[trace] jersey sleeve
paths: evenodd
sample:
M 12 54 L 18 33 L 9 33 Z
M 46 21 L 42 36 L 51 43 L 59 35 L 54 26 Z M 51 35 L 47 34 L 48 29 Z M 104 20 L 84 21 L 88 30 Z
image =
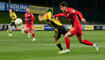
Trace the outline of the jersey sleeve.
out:
M 52 12 L 48 12 L 48 13 L 44 15 L 43 20 L 44 22 L 46 20 L 51 19 L 52 14 L 50 13 Z
M 16 14 L 14 13 L 13 12 L 12 17 L 13 20 L 17 18 Z
M 35 18 L 33 14 L 31 12 L 31 18 L 29 19 L 34 20 L 35 20 Z
M 71 12 L 72 14 L 76 14 L 77 15 L 78 14 L 81 20 L 82 18 L 83 20 L 83 16 L 82 13 L 76 10 L 72 9 Z
M 65 14 L 64 13 L 60 13 L 60 14 L 53 15 L 54 17 L 58 17 L 65 16 Z

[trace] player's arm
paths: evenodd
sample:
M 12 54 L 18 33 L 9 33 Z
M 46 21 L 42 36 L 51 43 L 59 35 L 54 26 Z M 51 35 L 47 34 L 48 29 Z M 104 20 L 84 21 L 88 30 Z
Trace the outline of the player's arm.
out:
M 16 14 L 14 13 L 13 12 L 12 17 L 13 20 L 17 18 Z
M 53 15 L 52 17 L 58 17 L 65 16 L 64 13 L 60 13 L 60 14 Z
M 27 17 L 28 17 L 26 12 L 25 14 L 25 19 L 23 20 L 27 21 Z
M 31 18 L 30 18 L 32 21 L 36 19 L 35 18 L 33 14 L 31 12 Z
M 72 13 L 78 15 L 79 15 L 80 18 L 82 22 L 86 23 L 86 19 L 84 18 L 83 17 L 82 13 L 76 10 L 72 10 Z

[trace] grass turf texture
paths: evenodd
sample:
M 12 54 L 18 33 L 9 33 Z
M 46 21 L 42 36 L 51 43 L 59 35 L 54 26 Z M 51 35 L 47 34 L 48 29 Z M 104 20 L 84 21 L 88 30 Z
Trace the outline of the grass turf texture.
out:
M 59 50 L 54 43 L 54 37 L 53 39 L 54 31 L 37 31 L 35 32 L 37 41 L 34 42 L 30 41 L 32 40 L 32 36 L 30 39 L 28 39 L 26 34 L 23 34 L 19 31 L 14 31 L 13 33 L 13 37 L 11 38 L 7 36 L 8 34 L 8 32 L 4 31 L 0 31 L 0 60 L 104 60 L 105 58 L 105 31 L 83 31 L 84 37 L 84 38 L 88 39 L 93 42 L 99 44 L 100 49 L 98 53 L 96 52 L 95 48 L 84 45 L 79 43 L 77 39 L 75 38 L 77 37 L 74 37 L 70 38 L 71 42 L 71 53 L 69 54 L 60 55 L 58 54 Z M 61 44 L 62 44 L 64 49 L 65 49 L 65 45 L 63 35 L 60 40 Z

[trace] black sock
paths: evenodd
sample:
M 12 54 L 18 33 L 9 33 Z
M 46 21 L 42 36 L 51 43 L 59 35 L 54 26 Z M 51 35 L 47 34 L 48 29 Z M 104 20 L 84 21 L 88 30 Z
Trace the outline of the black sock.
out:
M 63 50 L 62 45 L 60 43 L 56 45 L 61 51 Z

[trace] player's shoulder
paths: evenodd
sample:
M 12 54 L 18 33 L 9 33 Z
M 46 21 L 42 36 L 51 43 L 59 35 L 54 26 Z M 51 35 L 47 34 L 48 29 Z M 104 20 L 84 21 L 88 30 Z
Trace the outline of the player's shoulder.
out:
M 69 11 L 73 13 L 75 13 L 76 10 L 73 8 L 68 8 Z
M 13 12 L 12 15 L 15 15 L 15 12 Z
M 76 10 L 73 8 L 68 8 L 68 10 Z

